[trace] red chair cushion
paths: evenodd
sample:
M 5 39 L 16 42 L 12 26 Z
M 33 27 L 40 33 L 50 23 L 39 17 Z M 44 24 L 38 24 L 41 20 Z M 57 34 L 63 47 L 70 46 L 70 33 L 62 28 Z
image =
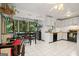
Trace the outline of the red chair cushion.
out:
M 13 45 L 20 45 L 22 42 L 22 40 L 15 40 L 13 43 Z

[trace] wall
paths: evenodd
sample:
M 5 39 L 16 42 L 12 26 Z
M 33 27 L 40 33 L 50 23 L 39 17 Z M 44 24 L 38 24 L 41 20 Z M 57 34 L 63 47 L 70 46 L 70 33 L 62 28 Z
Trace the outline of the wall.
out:
M 27 17 L 28 19 L 42 19 L 42 17 L 40 17 L 41 16 L 35 13 L 20 9 L 17 9 L 18 11 L 16 12 L 16 14 L 14 15 L 14 18 L 17 18 L 17 19 L 20 18 L 22 20 L 24 19 L 26 20 Z M 22 18 L 22 19 L 21 18 Z
M 46 28 L 45 24 L 45 20 L 43 20 L 42 23 L 41 33 L 42 35 L 42 40 L 45 40 L 46 36 L 45 38 L 45 32 L 47 28 Z
M 53 34 L 47 33 L 45 32 L 49 30 L 54 23 L 54 18 L 52 21 L 52 18 L 47 18 L 43 20 L 42 19 L 42 23 L 43 27 L 41 28 L 42 36 L 42 40 L 46 40 L 44 41 L 49 42 L 53 41 Z
M 42 34 L 42 40 L 45 40 L 47 42 L 52 42 L 53 40 L 53 34 L 47 33 L 46 32 L 48 28 L 47 27 L 43 27 L 41 30 Z
M 79 30 L 77 33 L 77 54 L 79 57 Z
M 1 42 L 1 13 L 0 15 L 0 44 Z

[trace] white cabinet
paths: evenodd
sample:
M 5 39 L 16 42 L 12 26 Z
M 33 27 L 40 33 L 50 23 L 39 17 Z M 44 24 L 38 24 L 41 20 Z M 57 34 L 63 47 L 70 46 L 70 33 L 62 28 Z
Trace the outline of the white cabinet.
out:
M 62 38 L 62 33 L 57 33 L 57 40 L 63 39 Z
M 42 33 L 42 40 L 46 40 L 44 41 L 48 43 L 53 41 L 53 34 L 47 33 L 46 32 L 48 29 L 48 27 L 44 27 L 40 30 L 42 31 L 41 35 Z
M 67 33 L 65 32 L 63 33 L 58 33 L 57 36 L 57 40 L 63 39 L 67 40 Z
M 47 42 L 48 43 L 53 41 L 53 34 L 47 33 L 45 33 L 45 42 Z

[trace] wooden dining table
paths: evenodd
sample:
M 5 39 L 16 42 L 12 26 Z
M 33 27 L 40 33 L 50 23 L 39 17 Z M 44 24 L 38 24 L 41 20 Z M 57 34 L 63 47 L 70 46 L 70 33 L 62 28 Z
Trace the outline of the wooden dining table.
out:
M 34 39 L 35 41 L 35 45 L 36 43 L 36 32 L 26 32 L 28 33 L 24 32 L 26 33 L 17 33 L 17 36 L 22 38 L 22 40 L 24 36 L 30 37 L 31 38 L 30 41 L 30 46 L 31 44 L 31 40 Z M 33 37 L 35 38 L 32 38 Z

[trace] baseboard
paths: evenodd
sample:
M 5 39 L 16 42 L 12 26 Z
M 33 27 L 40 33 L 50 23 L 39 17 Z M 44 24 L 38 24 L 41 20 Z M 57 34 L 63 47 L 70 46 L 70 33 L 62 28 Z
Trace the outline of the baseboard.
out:
M 63 40 L 65 41 L 69 41 L 65 39 L 61 39 L 56 41 L 55 42 Z M 52 42 L 48 42 L 50 43 L 54 43 L 53 40 Z M 72 42 L 74 41 L 70 41 L 68 42 Z M 75 41 L 75 43 L 76 43 L 76 42 Z
M 52 42 L 54 41 L 50 42 L 48 43 L 54 43 Z
M 63 40 L 68 41 L 64 39 L 61 39 L 56 41 L 55 42 Z M 52 42 L 48 42 L 50 43 L 54 43 L 53 40 Z
M 41 41 L 46 41 L 44 40 L 38 40 Z

